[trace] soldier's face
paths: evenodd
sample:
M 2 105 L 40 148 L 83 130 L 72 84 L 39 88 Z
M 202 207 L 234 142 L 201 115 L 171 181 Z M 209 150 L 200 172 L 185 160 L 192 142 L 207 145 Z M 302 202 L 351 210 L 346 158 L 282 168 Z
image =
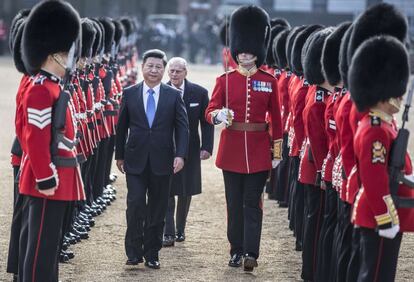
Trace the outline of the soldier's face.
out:
M 187 72 L 186 67 L 179 63 L 173 63 L 169 65 L 168 70 L 168 75 L 172 84 L 177 88 L 181 86 L 185 78 L 186 78 Z
M 145 81 L 149 82 L 153 84 L 157 84 L 161 82 L 165 70 L 163 62 L 163 60 L 159 58 L 148 57 L 142 67 L 142 73 Z
M 239 53 L 237 57 L 239 62 L 251 61 L 256 57 L 253 54 L 247 53 Z

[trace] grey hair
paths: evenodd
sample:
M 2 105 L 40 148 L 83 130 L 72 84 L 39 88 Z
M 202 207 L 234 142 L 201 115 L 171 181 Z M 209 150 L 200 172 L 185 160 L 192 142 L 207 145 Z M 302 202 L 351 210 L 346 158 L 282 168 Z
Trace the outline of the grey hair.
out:
M 171 58 L 168 62 L 167 67 L 169 68 L 171 64 L 178 63 L 184 66 L 185 69 L 187 70 L 188 63 L 187 62 L 184 58 L 180 57 L 175 57 Z

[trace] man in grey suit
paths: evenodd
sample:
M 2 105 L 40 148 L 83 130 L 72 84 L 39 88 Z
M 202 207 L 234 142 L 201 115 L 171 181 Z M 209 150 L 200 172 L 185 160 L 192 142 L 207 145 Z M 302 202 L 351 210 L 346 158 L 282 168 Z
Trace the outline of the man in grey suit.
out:
M 125 248 L 128 259 L 126 265 L 135 265 L 142 262 L 145 256 L 145 266 L 155 269 L 160 268 L 158 253 L 162 246 L 162 240 L 165 214 L 167 209 L 171 176 L 183 168 L 188 149 L 188 120 L 184 104 L 179 91 L 161 82 L 167 61 L 165 53 L 161 50 L 153 49 L 144 53 L 142 67 L 143 81 L 124 90 L 117 128 L 115 156 L 118 168 L 121 172 L 126 174 L 127 188 L 127 229 L 125 239 Z
M 211 156 L 213 148 L 214 132 L 214 126 L 208 123 L 205 119 L 205 110 L 209 102 L 208 91 L 204 88 L 186 79 L 187 71 L 187 64 L 186 60 L 180 57 L 174 57 L 168 63 L 168 75 L 171 80 L 167 83 L 181 92 L 187 112 L 189 123 L 189 130 L 190 134 L 189 143 L 188 155 L 185 168 L 181 171 L 173 176 L 170 197 L 167 210 L 163 244 L 164 247 L 173 246 L 175 241 L 180 242 L 185 241 L 185 231 L 186 221 L 192 197 L 194 195 L 200 194 L 202 189 L 201 184 L 201 160 L 206 160 Z M 174 218 L 175 206 L 177 206 L 175 221 Z M 177 205 L 174 197 L 178 195 Z M 201 139 L 199 132 L 199 126 L 201 130 Z

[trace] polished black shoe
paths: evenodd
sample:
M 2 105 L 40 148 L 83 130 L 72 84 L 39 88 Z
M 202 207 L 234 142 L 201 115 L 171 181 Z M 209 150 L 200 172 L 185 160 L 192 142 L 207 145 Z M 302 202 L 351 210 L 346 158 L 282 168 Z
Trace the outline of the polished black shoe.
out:
M 11 281 L 16 282 L 18 281 L 18 274 L 13 274 L 13 280 Z
M 164 235 L 163 241 L 162 243 L 163 247 L 171 247 L 175 245 L 175 236 L 171 235 Z
M 229 261 L 228 265 L 231 267 L 240 267 L 242 265 L 242 261 L 243 257 L 242 254 L 234 254 Z
M 185 241 L 185 234 L 183 233 L 177 233 L 176 236 L 176 240 L 174 241 L 178 242 L 182 242 Z
M 72 245 L 76 244 L 77 242 L 76 237 L 73 236 L 73 233 L 72 236 L 69 232 L 68 234 L 64 236 L 64 240 L 68 242 Z
M 160 269 L 160 264 L 158 260 L 149 260 L 151 261 L 146 261 L 145 264 L 146 267 L 153 269 Z
M 70 244 L 69 242 L 64 240 L 62 244 L 61 250 L 62 249 L 64 251 L 66 251 L 68 248 Z
M 132 259 L 128 259 L 125 264 L 128 265 L 138 265 L 139 263 L 143 263 L 143 259 L 141 258 L 134 258 Z
M 256 258 L 252 257 L 254 256 L 246 255 L 244 259 L 244 264 L 243 262 L 244 267 L 244 271 L 248 272 L 252 272 L 254 268 L 258 266 Z
M 61 252 L 59 256 L 59 262 L 61 263 L 65 263 L 69 261 L 69 257 L 65 254 Z
M 72 252 L 74 251 L 69 250 L 63 251 L 62 249 L 61 253 L 68 256 L 69 259 L 73 259 L 75 256 L 76 255 Z

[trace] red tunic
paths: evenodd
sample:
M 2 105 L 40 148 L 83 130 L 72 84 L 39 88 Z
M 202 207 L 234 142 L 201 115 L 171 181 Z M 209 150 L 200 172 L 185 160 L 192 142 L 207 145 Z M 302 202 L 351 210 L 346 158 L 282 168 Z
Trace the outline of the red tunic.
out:
M 304 153 L 300 163 L 299 176 L 299 180 L 301 183 L 314 185 L 316 182 L 318 172 L 321 172 L 324 158 L 326 157 L 328 150 L 328 141 L 325 129 L 324 119 L 324 115 L 327 101 L 330 94 L 327 90 L 318 86 L 316 88 L 312 88 L 312 91 L 308 91 L 307 98 L 307 102 L 303 113 L 303 117 L 306 139 L 306 143 Z
M 281 76 L 278 82 L 278 86 L 279 100 L 281 108 L 282 120 L 282 125 L 284 133 L 288 133 L 288 128 L 287 124 L 288 118 L 290 111 L 289 87 L 289 81 L 293 78 L 292 73 L 293 72 L 287 71 L 283 71 Z
M 357 164 L 360 181 L 360 187 L 354 206 L 352 219 L 354 224 L 364 227 L 371 228 L 375 228 L 379 225 L 388 224 L 392 215 L 392 204 L 386 204 L 387 200 L 387 196 L 390 196 L 389 186 L 388 163 L 391 146 L 397 135 L 397 131 L 392 121 L 392 116 L 377 112 L 371 112 L 363 117 L 356 132 L 354 142 L 355 156 L 357 160 Z M 399 219 L 400 229 L 403 232 L 409 231 L 414 232 L 414 209 L 405 208 L 397 209 Z M 399 196 L 414 198 L 414 191 L 404 185 L 400 185 L 398 192 Z M 412 165 L 408 153 L 406 155 L 404 174 L 408 175 L 412 175 Z
M 50 146 L 52 139 L 52 108 L 58 98 L 61 89 L 58 78 L 46 72 L 41 71 L 27 91 L 22 100 L 22 121 L 23 127 L 22 144 L 25 149 L 21 167 L 21 174 L 19 184 L 19 192 L 24 195 L 27 195 L 55 200 L 84 200 L 85 196 L 81 177 L 79 167 L 56 167 L 52 162 L 52 158 L 50 150 Z M 66 118 L 65 129 L 63 133 L 65 138 L 70 141 L 75 141 L 76 137 L 76 125 L 73 118 L 73 109 L 69 106 L 66 112 Z M 60 141 L 57 153 L 59 157 L 68 157 L 73 158 L 77 156 L 76 148 L 71 149 Z M 54 196 L 46 196 L 38 192 L 37 186 L 43 189 L 51 188 L 57 186 Z
M 239 173 L 244 173 L 248 174 L 267 170 L 271 169 L 271 140 L 281 140 L 282 136 L 281 117 L 278 99 L 277 84 L 277 80 L 270 74 L 260 69 L 249 75 L 238 69 L 228 73 L 228 102 L 226 102 L 226 97 L 225 93 L 226 85 L 226 75 L 224 74 L 217 78 L 211 99 L 205 113 L 206 120 L 213 124 L 213 119 L 215 112 L 225 107 L 234 111 L 234 122 L 253 123 L 266 123 L 265 117 L 268 113 L 272 135 L 267 131 L 237 131 L 226 128 L 222 129 L 216 161 L 216 165 L 221 169 Z

